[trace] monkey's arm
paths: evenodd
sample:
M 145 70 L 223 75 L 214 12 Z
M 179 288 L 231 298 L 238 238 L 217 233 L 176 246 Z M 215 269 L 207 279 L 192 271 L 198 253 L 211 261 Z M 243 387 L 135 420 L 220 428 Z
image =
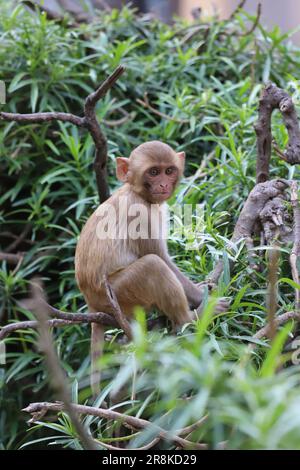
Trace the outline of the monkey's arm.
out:
M 203 299 L 203 289 L 197 286 L 189 279 L 183 274 L 172 260 L 167 252 L 163 252 L 161 257 L 166 263 L 171 270 L 172 270 L 183 287 L 187 298 L 191 308 L 198 308 L 201 303 Z

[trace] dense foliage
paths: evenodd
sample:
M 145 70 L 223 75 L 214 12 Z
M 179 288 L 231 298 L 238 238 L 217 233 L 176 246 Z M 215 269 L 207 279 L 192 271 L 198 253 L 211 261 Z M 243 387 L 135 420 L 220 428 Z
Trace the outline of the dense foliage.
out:
M 207 414 L 207 421 L 188 438 L 215 448 L 226 440 L 228 448 L 300 448 L 300 403 L 299 366 L 292 364 L 289 353 L 282 350 L 292 330 L 291 324 L 282 328 L 272 346 L 262 340 L 251 354 L 247 348 L 253 335 L 266 321 L 266 265 L 264 272 L 251 272 L 241 246 L 228 248 L 227 243 L 243 203 L 255 181 L 256 148 L 253 129 L 261 84 L 270 79 L 292 92 L 298 106 L 300 53 L 277 28 L 268 33 L 260 24 L 254 31 L 246 34 L 254 19 L 241 12 L 229 21 L 197 21 L 198 31 L 190 38 L 186 37 L 192 26 L 179 19 L 171 26 L 149 18 L 137 16 L 128 8 L 103 14 L 92 24 L 74 28 L 47 20 L 44 15 L 29 13 L 21 4 L 13 11 L 1 0 L 0 37 L 0 78 L 7 84 L 7 104 L 0 109 L 13 112 L 58 111 L 81 113 L 85 96 L 121 62 L 127 71 L 97 107 L 97 114 L 108 139 L 109 151 L 109 182 L 112 189 L 117 185 L 114 175 L 114 158 L 119 155 L 127 156 L 133 147 L 146 140 L 162 140 L 187 153 L 187 172 L 175 196 L 179 203 L 205 203 L 205 228 L 194 250 L 185 250 L 185 242 L 173 235 L 169 243 L 171 252 L 181 269 L 195 280 L 202 281 L 221 255 L 225 261 L 225 270 L 218 287 L 218 294 L 232 297 L 231 311 L 212 320 L 209 308 L 201 321 L 172 336 L 165 329 L 146 333 L 143 312 L 139 312 L 134 326 L 135 340 L 129 345 L 121 345 L 119 330 L 109 330 L 103 360 L 103 392 L 97 403 L 112 392 L 116 409 L 152 420 L 173 431 L 187 425 Z M 24 252 L 24 259 L 17 268 L 3 261 L 0 267 L 1 324 L 34 317 L 17 303 L 28 294 L 28 282 L 37 274 L 42 276 L 50 304 L 67 311 L 87 311 L 74 279 L 74 250 L 82 225 L 98 204 L 96 185 L 92 167 L 93 147 L 90 135 L 70 125 L 60 123 L 25 125 L 0 123 L 0 250 L 4 250 L 29 222 L 30 230 L 17 251 Z M 42 356 L 38 351 L 36 331 L 25 330 L 6 338 L 7 364 L 0 367 L 0 447 L 7 449 L 44 447 L 48 444 L 82 448 L 66 414 L 61 413 L 57 421 L 44 421 L 27 430 L 26 417 L 20 410 L 30 402 L 52 400 L 53 394 L 49 388 Z M 89 365 L 89 326 L 69 326 L 54 331 L 56 348 L 72 388 L 73 400 L 82 404 L 91 399 L 88 383 Z M 287 259 L 288 246 L 282 249 L 278 314 L 293 309 L 294 296 Z M 112 422 L 86 417 L 84 423 L 100 441 L 113 443 L 114 426 Z M 154 431 L 128 432 L 123 438 L 132 448 L 149 442 Z M 297 177 L 298 170 L 273 157 L 272 176 Z M 285 128 L 276 114 L 273 125 L 277 142 L 283 147 L 287 139 Z M 162 116 L 139 103 L 146 92 L 150 103 Z M 119 119 L 129 112 L 129 118 L 122 125 L 112 126 L 110 121 Z M 199 178 L 196 172 L 204 158 L 207 162 Z M 228 258 L 235 259 L 234 271 L 229 271 Z M 173 444 L 161 443 L 159 448 L 174 448 Z

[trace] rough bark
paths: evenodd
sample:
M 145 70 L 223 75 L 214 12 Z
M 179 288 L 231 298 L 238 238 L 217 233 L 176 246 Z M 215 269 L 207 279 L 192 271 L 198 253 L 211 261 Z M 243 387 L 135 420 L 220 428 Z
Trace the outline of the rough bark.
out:
M 257 122 L 254 127 L 257 135 L 257 165 L 256 172 L 257 184 L 269 180 L 269 168 L 272 144 L 271 117 L 275 108 L 279 109 L 281 113 L 288 132 L 289 138 L 287 146 L 285 150 L 281 155 L 288 163 L 293 164 L 300 163 L 300 133 L 297 114 L 291 98 L 288 93 L 277 87 L 274 83 L 269 82 L 262 91 L 259 102 L 259 117 Z

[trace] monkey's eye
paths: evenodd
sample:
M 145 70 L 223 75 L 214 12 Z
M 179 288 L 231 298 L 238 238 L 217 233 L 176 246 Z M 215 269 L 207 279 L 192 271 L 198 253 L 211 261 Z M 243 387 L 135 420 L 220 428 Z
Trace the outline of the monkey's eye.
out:
M 173 173 L 174 172 L 174 168 L 172 167 L 168 167 L 170 168 L 167 168 L 165 172 L 167 176 L 168 175 L 169 175 Z
M 159 173 L 159 169 L 155 167 L 149 169 L 149 174 L 152 176 L 157 176 Z

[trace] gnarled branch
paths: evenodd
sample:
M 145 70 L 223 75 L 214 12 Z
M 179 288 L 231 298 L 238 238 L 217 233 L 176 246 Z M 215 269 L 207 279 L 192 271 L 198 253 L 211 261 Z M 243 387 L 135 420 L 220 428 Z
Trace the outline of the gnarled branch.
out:
M 192 450 L 195 449 L 207 449 L 207 444 L 201 443 L 196 443 L 187 440 L 177 435 L 173 435 L 172 433 L 149 421 L 144 419 L 135 417 L 114 411 L 110 409 L 99 408 L 82 405 L 72 404 L 72 408 L 79 414 L 86 414 L 102 418 L 120 421 L 126 423 L 135 428 L 142 429 L 149 428 L 156 432 L 158 437 L 167 441 L 171 441 L 178 445 L 179 447 Z M 23 411 L 29 413 L 33 416 L 30 422 L 33 422 L 45 415 L 47 411 L 52 411 L 56 412 L 63 411 L 65 408 L 63 403 L 57 403 L 42 402 L 38 403 L 32 403 L 22 410 Z
M 285 161 L 291 164 L 295 164 L 300 163 L 300 133 L 297 114 L 292 99 L 288 93 L 277 87 L 274 83 L 269 82 L 262 91 L 259 102 L 259 118 L 254 127 L 257 135 L 257 158 L 256 179 L 257 183 L 263 182 L 269 179 L 269 167 L 270 161 L 272 140 L 271 123 L 271 117 L 274 109 L 278 108 L 283 116 L 284 123 L 288 131 L 289 139 L 287 146 L 282 155 Z
M 99 87 L 86 98 L 84 109 L 84 116 L 82 117 L 70 113 L 58 112 L 45 112 L 26 114 L 0 112 L 0 120 L 12 122 L 13 121 L 21 123 L 40 123 L 54 121 L 68 122 L 79 127 L 86 128 L 90 133 L 94 142 L 95 147 L 94 172 L 95 170 L 98 191 L 100 202 L 104 202 L 109 197 L 110 193 L 107 181 L 107 173 L 106 169 L 107 163 L 107 142 L 96 116 L 95 108 L 98 101 L 105 96 L 107 92 L 124 72 L 125 68 L 120 65 L 115 70 Z

